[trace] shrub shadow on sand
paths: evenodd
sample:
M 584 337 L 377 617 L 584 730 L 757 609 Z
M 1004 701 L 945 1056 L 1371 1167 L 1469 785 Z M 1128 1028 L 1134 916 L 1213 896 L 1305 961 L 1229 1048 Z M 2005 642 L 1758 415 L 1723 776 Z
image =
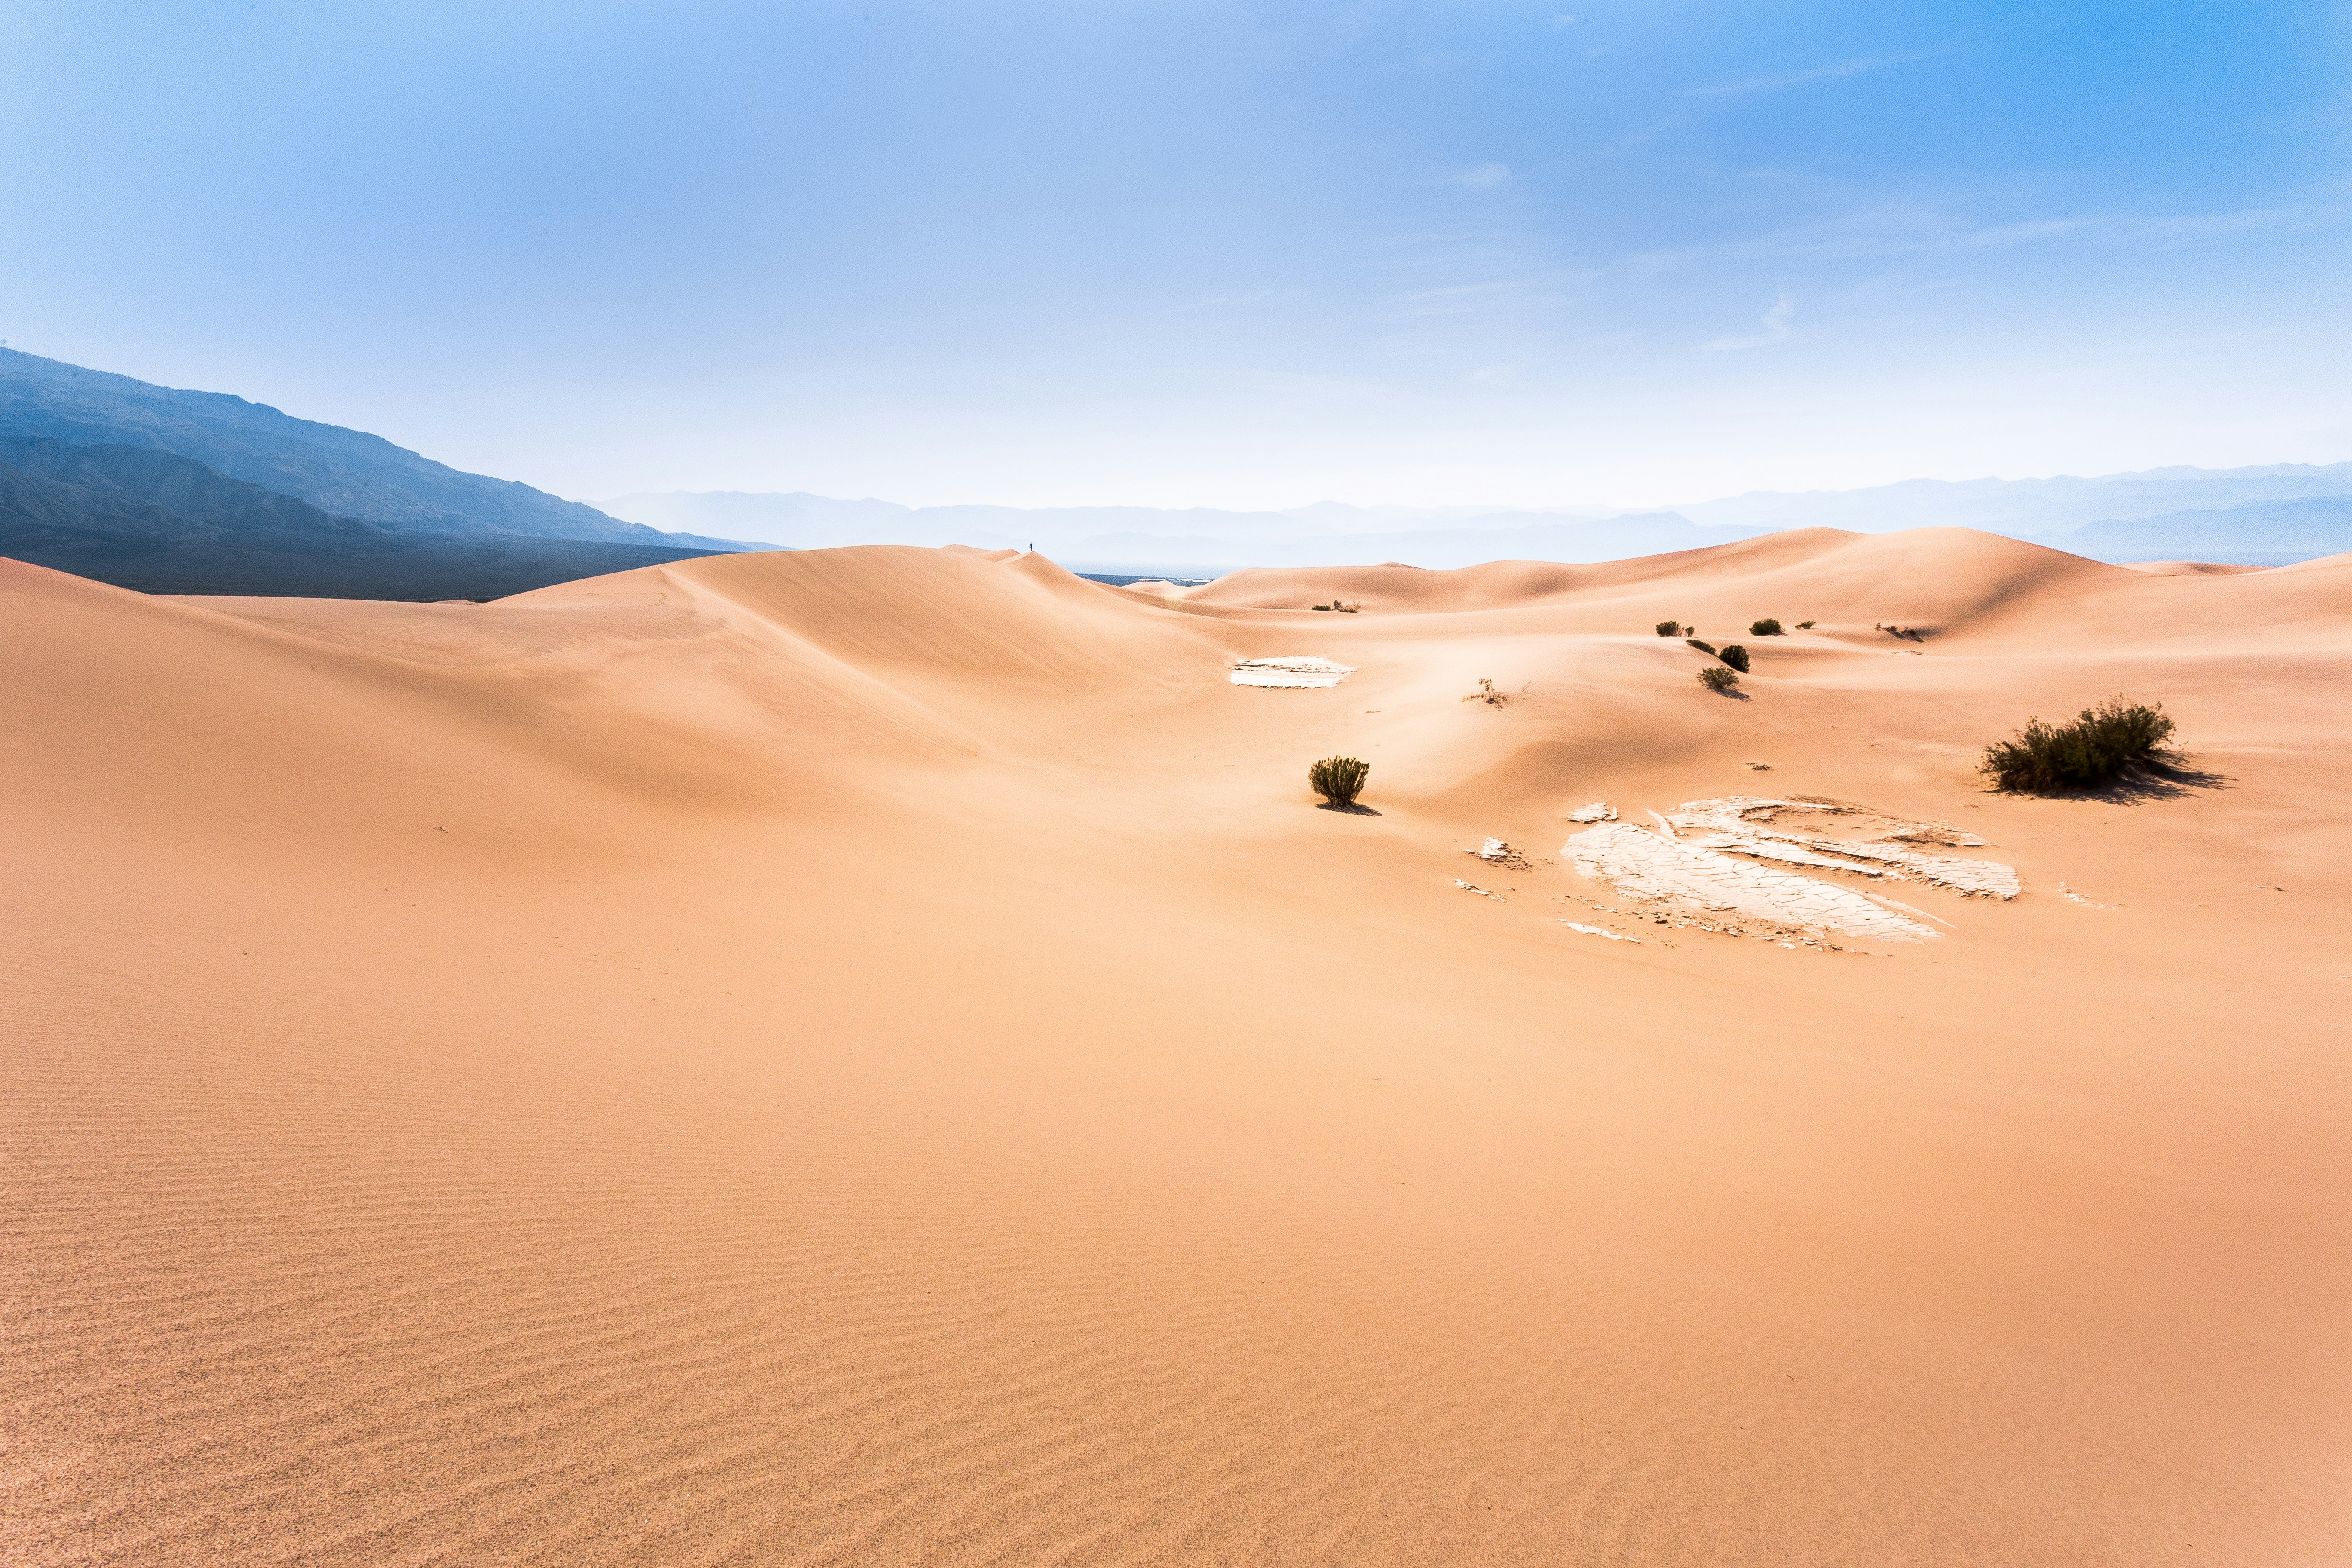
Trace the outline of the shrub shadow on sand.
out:
M 2176 756 L 2140 763 L 2109 784 L 2095 786 L 1999 792 L 2032 799 L 2066 800 L 2126 805 L 2191 797 L 2210 791 L 2235 789 L 2233 777 L 2193 765 L 2185 758 Z
M 1347 815 L 1382 816 L 1382 812 L 1359 803 L 1352 803 L 1342 805 L 1326 801 L 1317 805 L 1316 809 Z

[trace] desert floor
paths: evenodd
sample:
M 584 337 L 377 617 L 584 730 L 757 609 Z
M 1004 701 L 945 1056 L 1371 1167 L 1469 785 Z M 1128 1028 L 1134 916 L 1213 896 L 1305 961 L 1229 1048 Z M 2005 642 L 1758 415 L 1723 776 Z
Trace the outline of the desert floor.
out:
M 11 1563 L 2331 1564 L 2352 1561 L 2352 558 L 2257 574 L 2111 567 L 1969 531 L 1809 532 L 1612 565 L 1249 572 L 1195 591 L 1099 587 L 1036 557 L 888 548 L 714 557 L 476 605 L 152 598 L 0 561 L 0 1559 Z M 1799 794 L 1961 828 L 2022 879 L 2013 900 L 1906 885 L 1935 938 L 1792 946 L 1655 920 L 1572 865 L 1570 810 L 1606 800 L 1631 824 L 1699 798 Z M 2189 756 L 2179 778 L 2095 800 L 1988 795 L 1972 768 L 1985 741 L 2116 692 L 2166 703 Z M 1670 616 L 1756 654 L 1740 698 L 1701 689 L 1702 655 L 1650 629 Z M 1235 658 L 1327 657 L 1356 670 L 1328 689 L 1234 686 Z M 1339 752 L 1371 763 L 1362 813 L 1320 808 L 1305 768 Z M 1498 868 L 1463 854 L 1494 836 L 1527 858 Z

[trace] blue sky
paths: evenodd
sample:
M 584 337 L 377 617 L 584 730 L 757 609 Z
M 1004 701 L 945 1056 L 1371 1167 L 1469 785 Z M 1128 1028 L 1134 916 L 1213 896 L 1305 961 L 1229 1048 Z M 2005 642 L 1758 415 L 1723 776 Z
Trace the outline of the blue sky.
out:
M 55 5 L 22 0 L 0 13 L 0 334 L 14 347 L 180 385 L 233 391 L 574 497 L 666 489 L 799 489 L 925 502 L 1663 504 L 1753 489 L 2352 458 L 2352 29 L 2343 5 L 1218 4 Z

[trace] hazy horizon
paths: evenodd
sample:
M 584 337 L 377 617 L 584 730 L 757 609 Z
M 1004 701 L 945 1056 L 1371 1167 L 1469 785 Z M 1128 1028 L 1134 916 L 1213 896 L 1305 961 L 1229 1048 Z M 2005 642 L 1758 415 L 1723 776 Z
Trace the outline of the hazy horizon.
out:
M 995 508 L 1018 510 L 1135 509 L 1167 512 L 1197 511 L 1303 516 L 1328 508 L 1402 519 L 1473 518 L 1517 513 L 1535 515 L 1580 514 L 1598 522 L 1630 515 L 1684 510 L 1758 500 L 1801 500 L 1920 485 L 1946 486 L 2007 485 L 2143 479 L 2171 475 L 2277 476 L 2352 468 L 2352 458 L 2330 463 L 2252 463 L 2223 469 L 2186 463 L 2102 473 L 1979 474 L 1958 479 L 1916 476 L 1869 486 L 1802 489 L 1756 489 L 1690 499 L 1614 505 L 1579 500 L 1500 504 L 1471 502 L 1407 505 L 1368 502 L 1328 496 L 1297 505 L 1275 507 L 1217 507 L 1202 503 L 1161 505 L 1115 499 L 1073 500 L 1035 507 L 982 500 L 913 503 L 881 495 L 832 496 L 803 489 L 700 489 L 689 486 L 638 489 L 606 496 L 573 495 L 564 498 L 601 509 L 635 500 L 664 496 L 734 497 L 773 499 L 804 496 L 854 504 L 877 504 L 927 510 Z

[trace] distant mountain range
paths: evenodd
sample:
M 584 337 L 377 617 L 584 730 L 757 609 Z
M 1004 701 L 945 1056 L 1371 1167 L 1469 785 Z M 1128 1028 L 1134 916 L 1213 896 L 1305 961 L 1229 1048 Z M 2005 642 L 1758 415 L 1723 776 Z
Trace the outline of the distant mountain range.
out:
M 2280 565 L 2352 551 L 2352 495 L 2330 495 L 2220 509 L 2188 510 L 2133 520 L 2105 520 L 2089 524 L 2052 541 L 2060 547 L 2095 559 L 2116 561 L 2201 560 L 2255 565 Z
M 1961 526 L 2015 537 L 2054 541 L 2096 522 L 2137 521 L 2192 510 L 2217 512 L 2311 498 L 2352 495 L 2352 462 L 2327 466 L 2285 465 L 2213 470 L 2184 466 L 2089 478 L 2065 476 L 2037 479 L 1915 480 L 1847 491 L 1759 492 L 1674 507 L 1700 523 L 1769 528 L 1823 526 L 1871 532 L 1925 526 Z
M 1288 512 L 1110 507 L 1024 509 L 978 505 L 913 508 L 877 500 L 840 500 L 804 493 L 669 492 L 626 495 L 599 504 L 613 514 L 662 528 L 713 530 L 802 549 L 873 543 L 1026 548 L 1033 543 L 1076 570 L 1197 572 L 1248 565 L 1298 565 L 1394 560 L 1436 568 L 1507 558 L 1591 561 L 1698 548 L 1769 531 L 1753 527 L 1703 527 L 1674 513 L 1626 513 L 1591 509 L 1549 512 L 1496 512 L 1489 509 L 1368 509 L 1327 502 Z
M 804 548 L 876 542 L 1042 548 L 1078 570 L 1197 573 L 1238 567 L 1395 560 L 1437 569 L 1507 558 L 1589 562 L 1704 547 L 1786 528 L 1824 526 L 1874 533 L 1923 526 L 1969 526 L 2112 562 L 2183 558 L 2266 566 L 2352 551 L 2352 463 L 2214 470 L 2178 468 L 2095 478 L 1948 482 L 1920 480 L 1845 492 L 1759 493 L 1659 510 L 1357 508 L 1328 502 L 1286 511 L 1099 508 L 908 507 L 876 500 L 839 500 L 803 493 L 677 492 L 629 494 L 600 503 L 610 514 L 664 528 L 705 530 Z
M 1357 507 L 1331 501 L 1277 512 L 1104 507 L 1024 509 L 977 505 L 923 508 L 801 493 L 675 492 L 629 494 L 594 506 L 439 464 L 365 432 L 300 419 L 226 394 L 182 391 L 0 348 L 0 553 L 150 592 L 485 599 L 565 580 L 720 551 L 879 543 L 1039 547 L 1079 571 L 1198 576 L 1239 567 L 1394 561 L 1440 569 L 1505 558 L 1589 562 L 1696 549 L 1792 527 L 1826 526 L 1872 532 L 1933 525 L 1975 527 L 2112 562 L 2180 559 L 2269 566 L 2352 551 L 2352 463 L 2213 470 L 2177 468 L 2091 478 L 1906 482 L 1844 492 L 1759 492 L 1659 510 Z
M 729 540 L 674 536 L 511 482 L 460 472 L 364 433 L 304 420 L 226 395 L 175 390 L 0 349 L 0 553 L 147 592 L 404 598 L 489 598 L 589 575 L 750 546 Z

